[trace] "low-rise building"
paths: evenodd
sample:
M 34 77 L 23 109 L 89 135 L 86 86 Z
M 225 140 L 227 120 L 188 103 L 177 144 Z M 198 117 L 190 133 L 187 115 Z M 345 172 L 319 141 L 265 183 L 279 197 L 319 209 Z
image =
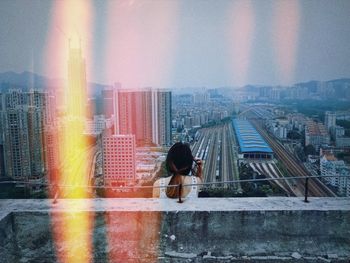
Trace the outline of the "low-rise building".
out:
M 346 147 L 350 147 L 350 137 L 337 137 L 335 142 L 336 146 L 337 147 L 341 147 L 339 148 Z
M 316 151 L 318 151 L 321 145 L 329 145 L 330 143 L 330 137 L 328 132 L 326 128 L 323 124 L 309 119 L 306 123 L 305 130 L 305 146 L 312 145 L 315 147 Z
M 103 161 L 104 179 L 106 185 L 116 186 L 125 185 L 135 182 L 136 169 L 135 146 L 135 135 L 112 135 L 103 137 Z
M 332 186 L 337 188 L 337 194 L 341 196 L 350 196 L 350 170 L 348 166 L 342 160 L 338 160 L 333 154 L 324 154 L 320 160 L 320 167 L 321 175 L 324 176 L 323 180 Z M 325 177 L 327 176 L 335 176 L 333 177 Z

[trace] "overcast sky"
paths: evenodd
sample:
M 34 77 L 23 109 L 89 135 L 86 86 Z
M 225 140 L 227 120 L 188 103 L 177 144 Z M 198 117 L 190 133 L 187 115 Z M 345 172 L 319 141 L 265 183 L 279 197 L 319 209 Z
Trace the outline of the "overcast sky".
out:
M 248 84 L 287 85 L 301 81 L 316 80 L 326 80 L 350 76 L 350 0 L 316 1 L 242 1 L 207 0 L 100 1 L 83 1 L 81 6 L 87 5 L 87 22 L 82 25 L 78 14 L 70 10 L 70 0 L 62 3 L 46 0 L 0 0 L 0 72 L 11 71 L 21 72 L 27 70 L 52 77 L 64 77 L 65 69 L 57 70 L 60 65 L 54 65 L 58 53 L 66 62 L 67 50 L 62 50 L 64 45 L 56 46 L 52 42 L 68 42 L 72 27 L 83 39 L 83 53 L 88 65 L 88 80 L 111 85 L 114 82 L 120 82 L 125 86 L 146 86 L 165 87 L 204 86 L 208 87 L 233 86 Z M 74 25 L 66 25 L 78 17 Z M 66 9 L 60 9 L 60 5 L 66 5 Z M 65 16 L 74 16 L 70 21 Z M 46 70 L 52 66 L 52 70 Z

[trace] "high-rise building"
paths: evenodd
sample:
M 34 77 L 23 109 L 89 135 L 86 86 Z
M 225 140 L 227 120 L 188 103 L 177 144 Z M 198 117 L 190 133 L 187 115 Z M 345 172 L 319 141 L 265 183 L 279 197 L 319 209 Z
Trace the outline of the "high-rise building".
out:
M 334 112 L 326 111 L 325 114 L 325 125 L 328 131 L 330 132 L 331 129 L 336 126 L 336 113 Z
M 171 91 L 163 91 L 157 90 L 153 91 L 153 95 L 152 106 L 153 104 L 152 113 L 153 118 L 152 121 L 153 142 L 158 145 L 170 145 L 172 141 L 172 127 L 171 106 L 172 108 Z
M 30 154 L 29 147 L 28 128 L 28 124 L 27 113 L 25 109 L 18 108 L 14 109 L 7 109 L 3 115 L 4 137 L 4 151 L 5 167 L 5 171 L 8 177 L 15 179 L 27 179 L 31 176 L 30 165 Z
M 5 169 L 4 154 L 4 150 L 3 133 L 2 114 L 3 110 L 3 95 L 0 91 L 0 178 L 5 176 Z
M 135 135 L 112 135 L 110 136 L 103 136 L 103 160 L 104 180 L 107 185 L 118 186 L 127 184 L 135 180 L 136 172 L 135 149 Z
M 87 149 L 88 143 L 86 136 L 84 134 L 85 120 L 89 115 L 87 105 L 87 93 L 86 70 L 85 61 L 82 55 L 81 44 L 72 44 L 75 39 L 72 42 L 70 39 L 68 55 L 68 69 L 67 73 L 68 77 L 68 85 L 63 88 L 63 96 L 66 100 L 65 103 L 61 102 L 60 104 L 65 104 L 65 109 L 66 113 L 59 120 L 58 131 L 59 129 L 59 154 L 60 169 L 58 173 L 58 183 L 63 183 L 77 186 L 78 185 L 85 185 L 89 181 L 88 166 L 90 162 Z M 69 188 L 62 189 L 62 195 L 70 196 Z M 76 192 L 81 197 L 88 197 L 82 192 Z
M 44 155 L 44 131 L 43 112 L 41 108 L 30 106 L 28 109 L 28 133 L 29 143 L 30 155 L 31 175 L 37 177 L 43 175 L 45 170 Z
M 147 90 L 141 90 L 135 91 L 115 89 L 114 92 L 114 118 L 115 134 L 134 134 L 137 145 L 141 146 L 150 144 L 167 145 L 171 143 L 171 92 Z
M 102 93 L 103 107 L 103 114 L 104 114 L 106 118 L 111 118 L 111 117 L 113 114 L 113 89 L 105 89 L 100 93 Z
M 86 120 L 85 125 L 85 129 L 84 134 L 86 134 L 96 136 L 100 134 L 107 128 L 106 121 L 104 115 L 94 115 L 93 120 Z
M 209 99 L 209 95 L 206 91 L 204 92 L 195 92 L 194 95 L 194 103 L 197 104 L 204 104 L 208 103 Z
M 55 177 L 55 170 L 56 172 L 59 168 L 59 160 L 60 162 L 59 153 L 59 142 L 60 142 L 58 126 L 50 125 L 45 127 L 44 133 L 45 147 L 45 158 L 46 170 L 48 171 L 48 175 L 49 181 L 55 180 L 54 175 Z
M 151 144 L 152 142 L 152 101 L 151 92 L 146 90 L 144 91 L 137 91 L 115 90 L 115 104 L 114 102 L 115 109 L 115 128 L 116 134 L 134 134 L 136 141 L 137 145 L 141 146 Z
M 66 98 L 68 114 L 74 117 L 85 117 L 87 100 L 87 91 L 86 72 L 85 61 L 82 56 L 81 47 L 72 47 L 71 42 L 69 44 L 68 73 L 68 87 L 67 98 Z
M 24 92 L 14 89 L 2 95 L 2 105 L 0 113 L 1 130 L 3 138 L 2 143 L 2 147 L 3 151 L 2 155 L 4 160 L 4 170 L 6 175 L 14 179 L 23 180 L 43 176 L 45 172 L 45 168 L 44 129 L 44 119 L 46 108 L 46 94 L 36 91 Z

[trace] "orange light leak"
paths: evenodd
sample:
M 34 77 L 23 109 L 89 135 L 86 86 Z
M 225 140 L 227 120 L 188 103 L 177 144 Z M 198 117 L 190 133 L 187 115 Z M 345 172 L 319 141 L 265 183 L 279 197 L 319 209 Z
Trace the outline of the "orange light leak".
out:
M 86 139 L 83 134 L 85 119 L 87 113 L 86 106 L 87 94 L 85 58 L 89 59 L 90 55 L 89 39 L 92 19 L 90 1 L 84 0 L 71 0 L 69 1 L 54 1 L 51 15 L 52 19 L 48 39 L 46 55 L 46 75 L 66 79 L 65 83 L 55 90 L 58 110 L 60 111 L 57 129 L 58 136 L 59 166 L 57 176 L 54 183 L 70 187 L 59 187 L 59 197 L 66 198 L 79 198 L 74 207 L 66 207 L 70 212 L 52 213 L 52 226 L 58 262 L 90 262 L 92 257 L 91 252 L 92 222 L 89 213 L 83 212 L 91 203 L 85 198 L 89 197 L 87 185 L 89 184 L 88 157 L 88 147 Z M 57 189 L 53 188 L 51 196 L 57 194 Z
M 300 9 L 298 1 L 292 1 L 283 0 L 274 2 L 274 22 L 273 26 L 274 38 L 277 62 L 280 70 L 280 74 L 282 83 L 289 84 L 294 80 L 295 67 L 297 47 L 298 40 L 298 36 L 300 13 Z
M 250 63 L 251 51 L 252 44 L 255 27 L 255 16 L 252 5 L 251 1 L 247 0 L 248 1 L 233 1 L 230 10 L 227 12 L 230 12 L 230 21 L 231 21 L 228 34 L 231 40 L 232 49 L 230 50 L 231 54 L 231 58 L 233 70 L 234 82 L 235 83 L 240 86 L 246 84 L 247 76 Z

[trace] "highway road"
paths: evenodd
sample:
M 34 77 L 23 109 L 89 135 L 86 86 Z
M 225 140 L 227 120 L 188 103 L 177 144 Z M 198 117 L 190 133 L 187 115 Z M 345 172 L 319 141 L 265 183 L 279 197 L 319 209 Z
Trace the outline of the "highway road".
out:
M 204 182 L 218 182 L 235 180 L 239 179 L 238 169 L 236 166 L 237 155 L 234 151 L 234 139 L 232 125 L 229 123 L 209 128 L 203 128 L 198 131 L 199 135 L 192 145 L 192 151 L 194 156 L 203 160 L 203 174 Z M 227 185 L 216 184 L 211 187 L 227 187 Z M 241 189 L 240 184 L 235 184 L 233 187 L 237 190 Z

